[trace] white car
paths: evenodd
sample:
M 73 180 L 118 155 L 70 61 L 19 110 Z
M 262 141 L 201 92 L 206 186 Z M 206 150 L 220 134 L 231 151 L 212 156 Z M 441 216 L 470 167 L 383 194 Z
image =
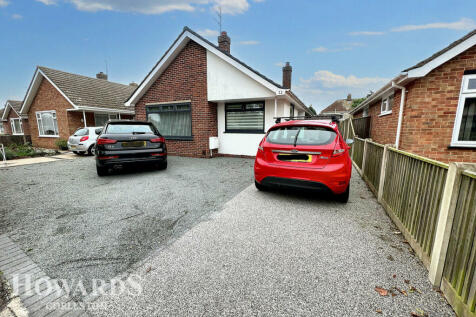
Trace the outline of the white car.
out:
M 102 129 L 102 127 L 84 127 L 86 128 L 81 128 L 76 131 L 73 135 L 69 137 L 67 144 L 69 150 L 76 154 L 82 154 L 95 155 L 95 146 L 98 135 L 96 133 L 96 129 Z

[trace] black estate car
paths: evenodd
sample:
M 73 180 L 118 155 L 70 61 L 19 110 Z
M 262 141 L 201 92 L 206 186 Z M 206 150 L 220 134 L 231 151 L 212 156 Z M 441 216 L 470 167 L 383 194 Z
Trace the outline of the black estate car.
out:
M 102 176 L 107 175 L 109 168 L 117 166 L 123 166 L 127 164 L 141 163 L 150 163 L 155 164 L 160 169 L 167 169 L 167 153 L 165 141 L 153 124 L 149 122 L 137 121 L 122 121 L 111 121 L 107 123 L 103 129 L 99 129 L 95 132 L 99 135 L 96 144 L 96 159 L 97 175 Z

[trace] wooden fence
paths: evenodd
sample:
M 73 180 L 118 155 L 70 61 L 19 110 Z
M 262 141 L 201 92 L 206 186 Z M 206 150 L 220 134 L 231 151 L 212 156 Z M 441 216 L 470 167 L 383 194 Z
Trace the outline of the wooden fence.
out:
M 405 237 L 429 271 L 429 277 L 434 286 L 439 287 L 458 315 L 475 317 L 476 293 L 476 164 L 455 163 L 447 164 L 396 149 L 388 145 L 384 146 L 366 139 L 355 138 L 352 159 L 358 171 L 374 193 L 390 217 Z
M 368 138 L 370 137 L 371 117 L 369 116 L 370 117 L 357 118 L 352 120 L 353 125 L 355 134 L 361 138 Z

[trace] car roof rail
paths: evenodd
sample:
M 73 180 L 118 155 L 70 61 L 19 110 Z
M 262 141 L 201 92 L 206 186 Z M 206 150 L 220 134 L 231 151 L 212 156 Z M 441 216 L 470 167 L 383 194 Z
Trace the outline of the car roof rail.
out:
M 278 117 L 274 117 L 276 123 L 281 123 L 282 121 L 301 120 L 323 120 L 327 119 L 330 120 L 335 123 L 339 122 L 342 117 L 342 115 L 338 114 L 324 114 L 320 115 L 315 115 L 311 116 L 307 115 L 308 116 L 298 116 Z

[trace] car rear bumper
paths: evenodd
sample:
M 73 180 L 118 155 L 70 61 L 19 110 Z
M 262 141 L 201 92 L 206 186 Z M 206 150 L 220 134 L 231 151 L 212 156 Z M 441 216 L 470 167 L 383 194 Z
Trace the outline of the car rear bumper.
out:
M 335 194 L 340 194 L 346 191 L 349 184 L 351 176 L 351 169 L 343 164 L 333 164 L 329 163 L 325 168 L 320 169 L 300 168 L 296 168 L 285 166 L 280 166 L 269 164 L 261 159 L 257 158 L 254 165 L 255 180 L 259 183 L 266 186 L 282 186 L 303 189 L 331 190 Z
M 70 144 L 69 142 L 67 143 L 69 151 L 75 151 L 75 152 L 79 151 L 80 152 L 87 151 L 88 149 L 88 145 L 82 144 Z
M 154 156 L 150 155 L 144 156 L 138 156 L 136 157 L 128 155 L 129 156 L 120 156 L 112 154 L 108 155 L 100 155 L 96 156 L 96 163 L 99 167 L 119 165 L 140 164 L 156 163 L 167 162 L 167 153 L 162 153 Z

